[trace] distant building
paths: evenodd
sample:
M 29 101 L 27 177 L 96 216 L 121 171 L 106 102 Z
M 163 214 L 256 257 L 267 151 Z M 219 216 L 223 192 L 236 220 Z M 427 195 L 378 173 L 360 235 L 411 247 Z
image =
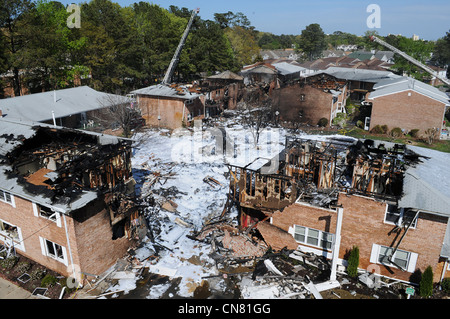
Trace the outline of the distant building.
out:
M 298 53 L 296 53 L 294 49 L 279 49 L 277 50 L 261 50 L 260 54 L 263 60 L 272 60 L 285 59 L 295 61 L 299 59 L 299 57 L 300 57 Z

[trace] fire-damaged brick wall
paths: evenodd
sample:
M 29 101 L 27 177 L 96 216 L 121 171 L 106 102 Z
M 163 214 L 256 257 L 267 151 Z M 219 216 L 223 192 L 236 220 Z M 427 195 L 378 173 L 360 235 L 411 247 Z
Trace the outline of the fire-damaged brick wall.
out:
M 184 114 L 184 123 L 188 126 L 188 118 L 193 119 L 200 116 L 204 116 L 204 98 L 200 99 L 195 99 L 192 104 L 190 104 L 184 107 L 185 100 L 162 97 L 144 96 L 139 96 L 138 103 L 142 116 L 145 120 L 147 125 L 153 127 L 161 127 L 171 129 L 182 128 L 183 116 Z
M 297 83 L 294 83 L 281 88 L 273 90 L 272 94 L 273 104 L 273 109 L 279 111 L 280 120 L 293 122 L 296 123 L 305 123 L 313 125 L 317 125 L 320 119 L 325 118 L 330 122 L 331 112 L 332 114 L 333 95 L 320 89 L 307 85 L 301 86 Z
M 81 269 L 85 272 L 93 274 L 100 275 L 116 263 L 119 259 L 124 257 L 127 251 L 130 247 L 130 240 L 122 233 L 122 237 L 114 239 L 113 226 L 112 228 L 110 214 L 103 201 L 99 200 L 80 210 L 72 213 L 72 218 L 70 218 L 70 223 L 71 235 L 77 237 L 72 240 L 76 243 L 74 251 L 78 258 Z
M 380 97 L 373 100 L 370 130 L 379 125 L 387 125 L 390 130 L 398 127 L 408 131 L 416 129 L 420 130 L 421 135 L 428 129 L 437 128 L 441 130 L 446 109 L 444 104 L 413 91 L 405 91 L 398 93 Z
M 386 203 L 366 197 L 341 193 L 339 197 L 339 203 L 344 209 L 341 236 L 340 259 L 346 259 L 348 253 L 354 245 L 360 248 L 360 261 L 359 268 L 375 272 L 388 277 L 408 281 L 412 280 L 413 272 L 404 271 L 396 267 L 389 267 L 378 263 L 374 264 L 371 261 L 373 244 L 389 247 L 395 247 L 405 231 L 399 234 L 394 231 L 395 225 L 384 222 L 387 207 Z M 399 247 L 400 250 L 418 254 L 417 262 L 414 270 L 418 269 L 423 272 L 430 264 L 434 270 L 435 281 L 439 281 L 442 273 L 442 266 L 439 261 L 442 244 L 444 240 L 448 219 L 430 214 L 420 213 L 416 228 L 410 228 Z M 274 213 L 271 217 L 272 225 L 286 232 L 292 232 L 294 225 L 310 228 L 324 232 L 336 234 L 337 212 L 332 210 L 311 206 L 307 204 L 296 203 L 281 211 Z M 263 228 L 263 236 L 268 243 L 277 242 L 278 247 L 284 246 L 292 247 L 292 242 L 275 231 L 267 231 Z

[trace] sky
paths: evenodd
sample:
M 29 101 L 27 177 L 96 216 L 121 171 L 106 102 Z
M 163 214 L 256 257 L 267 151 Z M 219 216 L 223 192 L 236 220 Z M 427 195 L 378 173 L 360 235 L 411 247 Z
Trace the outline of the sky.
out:
M 418 35 L 421 39 L 430 40 L 437 40 L 450 31 L 450 1 L 446 0 L 368 0 L 266 0 L 229 0 L 225 1 L 209 0 L 154 0 L 149 2 L 167 9 L 171 5 L 193 9 L 200 8 L 200 17 L 205 20 L 214 18 L 214 13 L 241 12 L 246 15 L 257 30 L 277 34 L 299 34 L 309 24 L 318 23 L 327 35 L 336 31 L 347 32 L 358 35 L 362 35 L 369 30 L 376 30 L 380 35 L 385 36 L 389 34 L 400 34 L 407 37 Z M 369 28 L 366 21 L 373 12 L 367 12 L 367 7 L 372 4 L 377 4 L 380 9 L 380 16 L 381 28 Z M 139 0 L 112 0 L 122 6 L 128 6 Z M 90 0 L 79 1 L 75 0 L 59 0 L 64 4 L 87 2 Z

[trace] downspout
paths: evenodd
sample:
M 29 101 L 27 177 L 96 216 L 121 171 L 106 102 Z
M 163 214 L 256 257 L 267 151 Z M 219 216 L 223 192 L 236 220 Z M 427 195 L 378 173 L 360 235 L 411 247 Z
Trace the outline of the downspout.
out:
M 448 264 L 449 259 L 447 258 L 445 261 L 443 269 L 441 276 L 440 282 L 442 282 L 444 280 L 446 272 L 447 272 Z
M 331 270 L 330 281 L 336 281 L 337 279 L 337 264 L 339 256 L 340 247 L 341 241 L 341 234 L 343 218 L 343 208 L 337 208 L 337 221 L 335 239 L 333 244 L 333 248 L 332 261 Z
M 71 248 L 70 241 L 67 228 L 67 223 L 66 219 L 65 214 L 62 214 L 64 222 L 65 231 L 69 254 L 71 266 L 72 268 L 72 274 L 75 280 L 76 279 L 80 285 L 81 283 L 82 282 L 78 281 L 78 278 L 75 278 L 76 276 L 75 266 L 74 266 L 72 253 Z

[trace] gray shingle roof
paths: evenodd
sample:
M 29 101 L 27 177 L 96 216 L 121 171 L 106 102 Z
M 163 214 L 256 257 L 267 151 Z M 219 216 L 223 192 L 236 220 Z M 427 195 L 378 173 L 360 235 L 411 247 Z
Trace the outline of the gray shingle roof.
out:
M 39 93 L 0 100 L 0 107 L 4 117 L 8 118 L 39 122 L 52 120 L 52 110 L 57 118 L 61 118 L 69 116 L 103 108 L 108 104 L 108 99 L 114 95 L 109 94 L 97 91 L 87 86 L 73 88 Z M 114 96 L 118 98 L 124 98 L 120 96 Z
M 406 91 L 411 90 L 415 91 L 430 98 L 434 99 L 447 105 L 450 105 L 448 97 L 445 93 L 440 91 L 436 88 L 432 86 L 422 82 L 409 77 L 400 77 L 398 78 L 381 81 L 374 86 L 375 91 L 370 94 L 369 98 L 370 100 L 375 99 L 379 97 L 393 94 Z
M 185 100 L 190 100 L 198 98 L 202 95 L 190 92 L 186 87 L 180 86 L 178 87 L 180 91 L 177 91 L 176 89 L 166 85 L 159 84 L 152 86 L 148 87 L 131 92 L 132 94 L 141 95 L 155 96 L 166 97 Z
M 337 67 L 331 67 L 326 70 L 322 72 L 334 76 L 339 79 L 342 79 L 356 81 L 361 81 L 373 83 L 377 83 L 383 80 L 394 79 L 400 77 L 389 71 L 384 71 L 364 69 L 347 68 Z

